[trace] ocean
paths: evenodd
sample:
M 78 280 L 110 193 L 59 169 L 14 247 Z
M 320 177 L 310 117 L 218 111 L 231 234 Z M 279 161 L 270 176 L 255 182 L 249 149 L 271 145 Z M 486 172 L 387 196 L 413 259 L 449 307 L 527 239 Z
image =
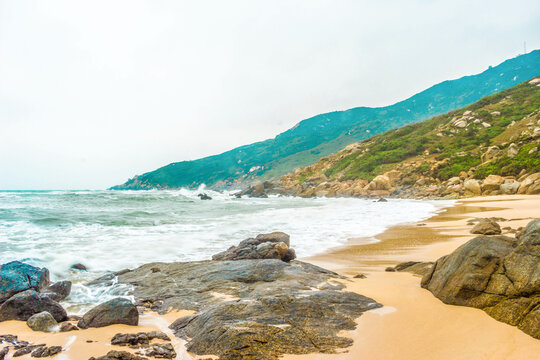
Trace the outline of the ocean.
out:
M 105 288 L 87 287 L 85 283 L 108 272 L 137 267 L 145 263 L 160 261 L 164 262 L 205 260 L 246 238 L 253 237 L 260 233 L 282 231 L 291 235 L 291 244 L 299 258 L 304 258 L 347 243 L 349 238 L 365 238 L 367 242 L 376 241 L 373 237 L 393 225 L 425 220 L 454 202 L 450 201 L 391 199 L 386 202 L 352 198 L 306 198 L 272 196 L 266 199 L 252 198 L 237 199 L 229 192 L 215 192 L 201 188 L 197 191 L 186 190 L 162 191 L 0 191 L 0 264 L 18 260 L 49 269 L 52 280 L 70 280 L 74 283 L 71 295 L 64 303 L 70 313 L 80 313 L 92 306 L 115 296 L 127 296 L 129 289 L 116 286 Z M 75 271 L 69 268 L 76 263 L 83 263 L 89 271 Z M 212 200 L 201 201 L 197 195 L 202 192 L 211 196 Z

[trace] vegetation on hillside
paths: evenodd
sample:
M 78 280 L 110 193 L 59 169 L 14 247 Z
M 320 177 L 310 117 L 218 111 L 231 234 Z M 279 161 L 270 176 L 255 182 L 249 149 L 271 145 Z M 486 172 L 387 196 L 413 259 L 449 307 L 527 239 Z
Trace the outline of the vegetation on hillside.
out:
M 375 108 L 362 107 L 318 115 L 303 121 L 293 128 L 271 139 L 237 148 L 222 154 L 196 160 L 173 163 L 153 171 L 135 177 L 112 189 L 133 189 L 195 187 L 203 183 L 216 186 L 225 186 L 258 178 L 278 177 L 296 168 L 312 164 L 322 157 L 335 153 L 345 146 L 368 138 L 374 135 L 409 124 L 418 122 L 472 103 L 483 97 L 513 86 L 540 73 L 540 49 L 507 61 L 480 74 L 438 84 L 408 99 L 387 107 Z M 384 154 L 379 158 L 373 158 L 363 167 L 354 170 L 349 176 L 368 176 L 374 171 L 380 170 L 380 162 L 387 164 L 418 153 L 422 147 L 418 144 L 402 143 L 397 134 L 395 138 L 383 148 Z M 402 132 L 413 131 L 406 127 Z
M 403 174 L 403 184 L 412 184 L 421 177 L 430 177 L 444 181 L 465 171 L 474 170 L 474 177 L 482 179 L 491 174 L 506 176 L 517 176 L 522 172 L 533 173 L 540 172 L 540 152 L 537 151 L 540 139 L 540 81 L 525 82 L 496 94 L 485 97 L 470 106 L 438 116 L 426 121 L 410 125 L 378 135 L 357 144 L 350 145 L 345 149 L 311 166 L 295 172 L 296 179 L 300 184 L 312 177 L 317 177 L 321 173 L 330 180 L 343 181 L 361 179 L 371 181 L 374 177 L 393 169 L 399 169 Z M 489 157 L 489 151 L 497 156 Z

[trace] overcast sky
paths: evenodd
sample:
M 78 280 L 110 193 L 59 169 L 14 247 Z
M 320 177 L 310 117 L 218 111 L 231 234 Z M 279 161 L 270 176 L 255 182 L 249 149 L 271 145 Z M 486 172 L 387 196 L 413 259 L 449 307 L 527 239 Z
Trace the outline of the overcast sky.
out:
M 398 1 L 293 0 L 275 1 L 172 1 L 160 0 L 49 1 L 0 0 L 0 189 L 99 189 L 124 182 L 130 177 L 176 161 L 187 160 L 222 152 L 237 146 L 273 137 L 303 119 L 320 113 L 360 106 L 384 106 L 403 99 L 438 82 L 480 72 L 507 59 L 523 53 L 523 41 L 529 50 L 540 48 L 540 4 L 539 0 L 523 1 L 420 0 Z

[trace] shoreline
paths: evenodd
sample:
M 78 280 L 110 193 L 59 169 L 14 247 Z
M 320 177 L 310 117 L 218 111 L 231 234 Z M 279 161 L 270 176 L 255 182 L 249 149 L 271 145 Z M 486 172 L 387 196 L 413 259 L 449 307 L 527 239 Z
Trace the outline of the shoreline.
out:
M 283 359 L 297 360 L 310 359 L 332 360 L 337 359 L 356 359 L 360 356 L 369 359 L 519 359 L 533 359 L 540 351 L 540 342 L 514 327 L 497 321 L 479 309 L 446 305 L 420 286 L 420 277 L 407 273 L 385 272 L 385 268 L 406 261 L 432 261 L 451 252 L 460 245 L 473 238 L 466 220 L 476 217 L 501 217 L 512 220 L 501 222 L 501 227 L 510 226 L 514 229 L 527 223 L 531 218 L 540 217 L 540 195 L 513 195 L 462 199 L 426 220 L 410 224 L 393 226 L 376 236 L 377 242 L 365 243 L 365 239 L 350 239 L 349 244 L 328 250 L 321 254 L 299 259 L 336 272 L 346 277 L 343 281 L 348 290 L 370 297 L 383 304 L 383 308 L 366 312 L 356 320 L 357 328 L 352 331 L 343 331 L 340 335 L 354 339 L 353 345 L 334 354 L 313 353 L 305 355 L 283 355 Z M 16 334 L 21 339 L 36 343 L 45 342 L 49 345 L 60 345 L 68 348 L 54 358 L 62 360 L 85 360 L 92 356 L 101 356 L 114 349 L 135 352 L 130 347 L 110 346 L 110 339 L 118 332 L 131 333 L 156 330 L 172 335 L 167 326 L 178 318 L 190 314 L 184 310 L 160 315 L 150 312 L 142 313 L 140 326 L 113 325 L 108 327 L 50 334 L 31 331 L 22 320 L 0 323 L 0 334 Z M 197 356 L 186 352 L 183 340 L 170 336 L 180 359 L 213 358 L 209 356 Z M 358 279 L 352 277 L 361 273 L 368 278 Z M 33 359 L 28 354 L 18 359 Z M 12 359 L 12 352 L 5 358 Z M 86 343 L 90 339 L 95 342 Z
M 417 224 L 401 225 L 390 228 L 376 237 L 380 241 L 364 245 L 355 245 L 353 239 L 349 246 L 334 249 L 325 254 L 311 257 L 302 260 L 327 268 L 349 277 L 345 281 L 348 290 L 368 296 L 385 305 L 382 309 L 368 312 L 357 319 L 357 329 L 342 334 L 353 339 L 353 345 L 339 354 L 284 355 L 283 359 L 293 360 L 312 359 L 318 360 L 355 359 L 359 357 L 370 359 L 446 359 L 450 360 L 459 359 L 534 359 L 540 354 L 540 342 L 513 326 L 497 321 L 480 309 L 444 304 L 427 290 L 420 287 L 420 277 L 409 273 L 395 272 L 386 272 L 384 268 L 406 261 L 435 261 L 476 236 L 469 233 L 471 227 L 466 220 L 477 217 L 500 217 L 511 220 L 500 223 L 502 227 L 510 226 L 514 229 L 527 224 L 531 219 L 540 217 L 540 195 L 510 195 L 464 199 L 424 222 L 424 227 Z M 351 278 L 360 272 L 368 277 L 364 279 Z

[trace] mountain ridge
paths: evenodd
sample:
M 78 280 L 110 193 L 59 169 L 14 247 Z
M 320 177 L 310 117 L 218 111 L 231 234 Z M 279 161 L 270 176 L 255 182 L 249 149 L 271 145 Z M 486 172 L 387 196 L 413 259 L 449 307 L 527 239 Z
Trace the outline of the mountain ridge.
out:
M 446 80 L 408 98 L 391 105 L 382 107 L 368 107 L 364 106 L 316 115 L 301 121 L 293 127 L 279 134 L 273 138 L 238 147 L 225 152 L 196 160 L 176 162 L 132 178 L 123 184 L 111 187 L 111 189 L 164 189 L 185 187 L 193 188 L 203 184 L 216 188 L 235 186 L 258 179 L 277 178 L 299 167 L 303 167 L 314 163 L 322 157 L 335 153 L 345 146 L 368 138 L 374 135 L 409 124 L 419 122 L 473 103 L 483 97 L 508 88 L 540 74 L 540 50 L 536 50 L 505 61 L 478 74 L 465 76 L 454 80 Z

